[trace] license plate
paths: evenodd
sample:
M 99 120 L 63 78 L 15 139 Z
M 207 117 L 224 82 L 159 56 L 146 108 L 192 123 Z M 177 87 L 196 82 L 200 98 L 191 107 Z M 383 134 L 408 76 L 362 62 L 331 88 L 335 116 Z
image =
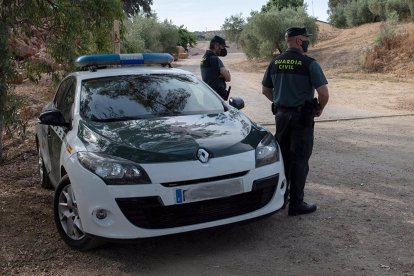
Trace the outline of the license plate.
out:
M 175 191 L 176 203 L 185 203 L 198 201 L 211 199 L 229 196 L 242 193 L 243 191 L 242 180 L 232 180 L 230 181 L 222 182 L 214 184 L 207 184 L 201 185 L 197 187 L 186 189 L 176 189 Z

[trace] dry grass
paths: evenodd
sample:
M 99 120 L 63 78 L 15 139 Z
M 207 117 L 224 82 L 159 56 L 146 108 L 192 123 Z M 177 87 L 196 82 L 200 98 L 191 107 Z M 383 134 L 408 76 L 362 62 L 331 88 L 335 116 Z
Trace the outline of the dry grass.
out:
M 414 32 L 411 32 L 406 29 L 402 29 L 393 39 L 387 41 L 380 46 L 376 45 L 366 51 L 365 55 L 362 58 L 362 68 L 370 72 L 392 72 L 396 74 L 414 74 L 414 47 L 413 49 L 414 41 Z

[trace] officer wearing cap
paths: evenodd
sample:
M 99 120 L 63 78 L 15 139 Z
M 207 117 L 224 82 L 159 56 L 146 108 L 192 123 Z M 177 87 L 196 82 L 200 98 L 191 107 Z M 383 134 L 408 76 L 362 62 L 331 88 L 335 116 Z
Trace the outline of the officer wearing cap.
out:
M 310 34 L 307 33 L 306 28 L 293 27 L 288 29 L 285 34 L 285 38 L 288 48 L 285 52 L 277 56 L 268 66 L 262 81 L 262 92 L 272 103 L 272 110 L 275 115 L 276 127 L 276 138 L 279 142 L 284 160 L 286 178 L 290 187 L 285 196 L 285 206 L 290 196 L 288 215 L 293 216 L 315 212 L 317 205 L 304 202 L 304 189 L 309 167 L 308 162 L 312 152 L 314 135 L 314 117 L 320 116 L 329 98 L 329 93 L 326 78 L 318 62 L 304 54 L 308 49 Z M 317 99 L 314 100 L 315 88 L 317 92 Z
M 203 81 L 205 82 L 212 88 L 225 100 L 227 100 L 229 91 L 226 90 L 226 82 L 231 82 L 231 77 L 230 73 L 224 66 L 223 62 L 219 58 L 219 56 L 223 57 L 227 55 L 227 51 L 226 48 L 228 48 L 223 38 L 219 36 L 214 36 L 210 43 L 209 49 L 207 50 L 202 58 L 200 66 L 201 74 Z

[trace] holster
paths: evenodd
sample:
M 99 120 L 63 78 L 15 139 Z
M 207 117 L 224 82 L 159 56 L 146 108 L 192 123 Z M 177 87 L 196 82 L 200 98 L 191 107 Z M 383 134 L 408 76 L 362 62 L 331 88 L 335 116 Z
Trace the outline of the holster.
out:
M 228 100 L 230 94 L 231 88 L 231 87 L 230 85 L 227 91 L 225 88 L 222 88 L 216 89 L 216 91 L 224 100 Z
M 319 110 L 320 109 L 320 105 L 316 97 L 311 101 L 306 101 L 303 106 L 301 110 L 302 118 L 302 122 L 304 127 L 313 127 L 314 125 L 314 118 L 316 114 Z
M 277 114 L 277 107 L 275 103 L 273 101 L 271 105 L 271 110 L 274 116 L 275 115 Z

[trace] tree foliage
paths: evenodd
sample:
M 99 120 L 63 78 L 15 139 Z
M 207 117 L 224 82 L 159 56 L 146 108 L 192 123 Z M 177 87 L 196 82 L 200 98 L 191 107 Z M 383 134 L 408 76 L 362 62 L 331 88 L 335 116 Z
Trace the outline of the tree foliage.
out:
M 50 58 L 65 70 L 71 70 L 74 66 L 75 57 L 84 54 L 96 52 L 112 52 L 111 35 L 112 26 L 115 19 L 122 20 L 124 16 L 123 9 L 123 2 L 119 0 L 107 0 L 103 1 L 89 0 L 76 1 L 70 0 L 50 0 L 46 1 L 32 0 L 17 1 L 13 0 L 2 0 L 0 10 L 0 159 L 2 155 L 3 128 L 10 124 L 15 123 L 17 119 L 13 122 L 5 121 L 5 118 L 13 118 L 10 113 L 16 111 L 11 102 L 6 102 L 11 99 L 11 84 L 14 78 L 13 57 L 8 41 L 11 34 L 18 36 L 23 33 L 30 38 L 34 29 L 43 29 L 48 33 L 47 52 Z M 49 73 L 54 73 L 54 68 L 49 64 L 32 64 L 29 59 L 25 64 L 29 65 L 40 76 L 39 70 Z M 144 12 L 149 10 L 152 0 L 145 1 L 123 1 L 135 10 L 142 5 Z
M 297 8 L 287 8 L 280 10 L 276 7 L 267 12 L 262 12 L 254 14 L 249 18 L 247 23 L 241 34 L 240 43 L 244 51 L 249 58 L 269 58 L 273 56 L 275 52 L 283 52 L 287 46 L 284 38 L 285 32 L 289 27 L 298 26 L 306 27 L 309 32 L 314 34 L 311 38 L 311 43 L 314 43 L 317 39 L 319 30 L 314 18 L 309 16 L 303 7 Z
M 246 22 L 241 13 L 240 14 L 232 15 L 228 18 L 224 18 L 226 19 L 221 27 L 222 31 L 224 31 L 225 37 L 231 42 L 235 42 L 238 46 L 239 44 L 240 36 L 246 24 Z
M 167 20 L 163 22 L 159 22 L 156 16 L 147 17 L 141 14 L 135 14 L 126 21 L 125 34 L 122 46 L 122 52 L 167 52 L 172 53 L 176 51 L 176 46 L 179 45 L 187 49 L 187 45 L 194 46 L 196 43 L 197 37 L 183 26 L 177 27 Z
M 329 6 L 329 21 L 336 27 L 340 27 L 340 28 L 357 26 L 362 24 L 388 20 L 394 13 L 398 14 L 399 20 L 414 20 L 414 0 L 329 0 L 328 4 Z
M 140 13 L 147 15 L 151 15 L 151 5 L 153 4 L 153 0 L 123 0 L 123 8 L 125 12 L 128 16 L 131 16 L 135 14 Z
M 188 44 L 191 48 L 192 47 L 197 44 L 197 36 L 193 33 L 188 31 L 186 27 L 183 26 L 185 25 L 182 25 L 178 27 L 178 31 L 179 37 L 178 44 L 188 50 L 187 48 Z
M 303 7 L 304 4 L 304 0 L 270 0 L 263 6 L 262 7 L 261 12 L 267 12 L 271 10 L 273 8 L 277 8 L 279 11 L 285 8 L 292 8 L 296 9 L 300 7 Z

